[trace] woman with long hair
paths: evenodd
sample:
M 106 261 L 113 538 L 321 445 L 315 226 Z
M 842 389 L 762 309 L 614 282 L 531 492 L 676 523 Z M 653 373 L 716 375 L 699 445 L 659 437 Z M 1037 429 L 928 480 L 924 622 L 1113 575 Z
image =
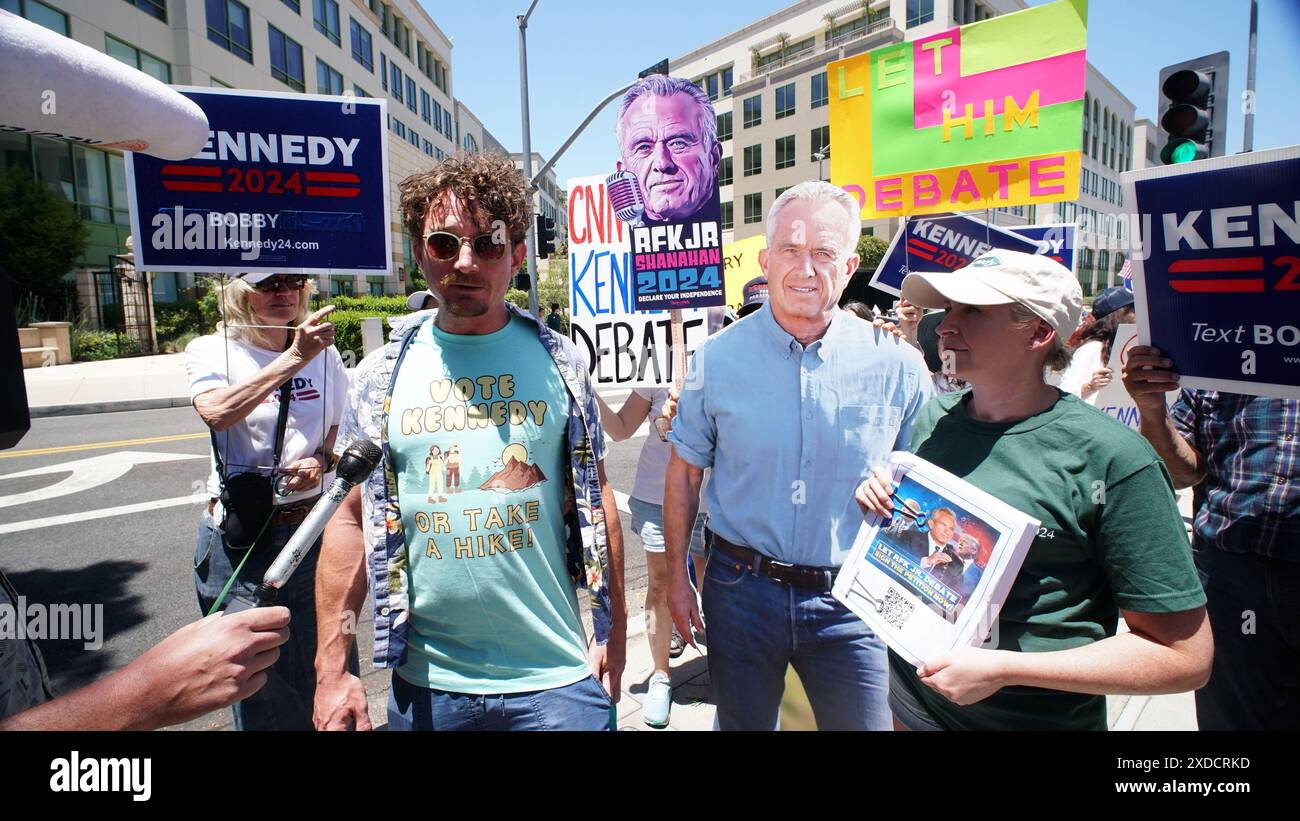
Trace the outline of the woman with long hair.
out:
M 334 306 L 309 313 L 309 300 L 315 285 L 305 276 L 250 272 L 235 277 L 221 287 L 222 319 L 214 333 L 191 341 L 186 351 L 192 403 L 212 436 L 213 458 L 207 488 L 209 500 L 199 522 L 193 568 L 200 607 L 205 614 L 238 594 L 249 598 L 265 572 L 318 499 L 334 468 L 333 446 L 348 391 L 348 378 L 334 341 L 334 326 L 326 318 Z M 314 582 L 319 539 L 278 594 L 277 602 L 292 611 L 289 634 L 262 690 L 234 706 L 235 729 L 311 729 L 315 683 L 316 628 Z
M 1073 344 L 1071 362 L 1061 375 L 1057 386 L 1063 390 L 1076 395 L 1089 404 L 1096 405 L 1098 391 L 1112 382 L 1113 374 L 1107 366 L 1118 326 L 1135 322 L 1134 298 L 1132 292 L 1120 285 L 1099 292 L 1093 303 L 1093 321 L 1077 333 L 1077 343 Z
M 1158 694 L 1197 689 L 1208 679 L 1213 649 L 1203 594 L 1168 472 L 1159 456 L 1139 434 L 1045 382 L 1043 370 L 1064 368 L 1070 357 L 1061 337 L 1075 327 L 1083 303 L 1077 279 L 1060 264 L 1039 255 L 993 250 L 958 272 L 907 275 L 902 294 L 917 305 L 948 310 L 938 330 L 941 348 L 971 390 L 937 397 L 921 410 L 912 435 L 912 451 L 1042 523 L 1000 611 L 988 648 L 963 647 L 914 667 L 891 651 L 889 703 L 899 729 L 1107 729 L 1106 694 Z M 879 469 L 857 491 L 864 513 L 891 516 L 890 476 Z M 1116 633 L 1121 615 L 1129 631 Z

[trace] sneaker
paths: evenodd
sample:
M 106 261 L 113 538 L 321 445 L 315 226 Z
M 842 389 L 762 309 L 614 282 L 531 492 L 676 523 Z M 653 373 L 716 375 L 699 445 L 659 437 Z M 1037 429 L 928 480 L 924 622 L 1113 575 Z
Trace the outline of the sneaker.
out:
M 669 650 L 669 658 L 675 659 L 682 655 L 687 645 L 677 629 L 674 627 L 670 641 Z
M 644 720 L 647 725 L 657 728 L 662 728 L 668 725 L 672 694 L 669 676 L 656 672 L 651 678 L 649 683 L 646 697 L 643 707 Z

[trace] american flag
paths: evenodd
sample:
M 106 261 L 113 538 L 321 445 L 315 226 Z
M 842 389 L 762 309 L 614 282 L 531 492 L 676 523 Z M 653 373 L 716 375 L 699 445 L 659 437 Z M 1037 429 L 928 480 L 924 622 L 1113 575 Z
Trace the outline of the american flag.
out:
M 1125 288 L 1132 290 L 1133 285 L 1132 280 L 1131 261 L 1126 259 L 1118 273 L 1122 280 Z

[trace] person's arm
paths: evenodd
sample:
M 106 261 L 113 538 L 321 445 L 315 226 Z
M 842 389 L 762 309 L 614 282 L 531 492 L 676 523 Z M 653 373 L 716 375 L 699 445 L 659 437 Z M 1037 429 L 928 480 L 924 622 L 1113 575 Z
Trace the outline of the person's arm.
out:
M 330 305 L 315 312 L 294 330 L 294 337 L 290 347 L 270 363 L 244 382 L 228 387 L 211 389 L 193 397 L 193 405 L 206 425 L 218 432 L 224 431 L 248 417 L 266 398 L 334 342 L 334 324 L 322 321 L 335 307 Z
M 700 491 L 703 480 L 704 470 L 683 460 L 673 448 L 665 477 L 663 516 L 663 527 L 669 571 L 669 605 L 672 618 L 680 635 L 694 647 L 692 627 L 701 632 L 704 627 L 698 607 L 695 592 L 690 583 L 686 565 L 689 542 L 698 512 Z
M 1066 650 L 1032 653 L 964 647 L 930 661 L 917 670 L 921 681 L 957 705 L 973 704 L 1008 686 L 1019 685 L 1095 695 L 1119 694 L 1148 695 L 1184 692 L 1202 687 L 1209 679 L 1213 655 L 1213 642 L 1204 606 L 1190 610 L 1171 613 L 1122 612 L 1130 631 L 1090 644 Z
M 1122 376 L 1125 389 L 1133 399 L 1139 413 L 1139 430 L 1165 462 L 1176 488 L 1180 489 L 1192 486 L 1204 479 L 1206 471 L 1204 456 L 1177 429 L 1169 416 L 1165 401 L 1165 392 L 1179 388 L 1178 376 L 1172 369 L 1173 363 L 1156 348 L 1145 346 L 1136 346 L 1131 349 Z
M 650 400 L 635 389 L 627 398 L 618 412 L 614 412 L 597 393 L 596 398 L 602 426 L 611 439 L 617 442 L 631 438 L 639 427 L 648 417 L 651 406 Z
M 609 641 L 603 645 L 593 645 L 589 654 L 589 662 L 593 673 L 601 682 L 614 703 L 620 700 L 622 674 L 626 663 L 627 610 L 624 587 L 624 549 L 621 523 L 614 493 L 605 475 L 603 460 L 598 460 L 597 467 L 606 535 L 606 543 L 609 571 L 606 579 L 611 609 Z
M 325 528 L 316 574 L 315 587 L 317 626 L 316 677 L 317 681 L 314 709 L 314 723 L 317 730 L 371 729 L 366 696 L 361 680 L 347 670 L 347 661 L 355 636 L 347 629 L 358 624 L 360 608 L 365 604 L 367 585 L 362 525 L 363 507 L 360 487 L 354 487 Z
M 124 668 L 78 690 L 1 720 L 0 730 L 150 730 L 180 723 L 230 705 L 255 693 L 267 682 L 265 670 L 277 660 L 280 646 L 287 640 L 290 614 L 286 607 L 254 608 L 233 615 L 215 614 L 180 628 Z

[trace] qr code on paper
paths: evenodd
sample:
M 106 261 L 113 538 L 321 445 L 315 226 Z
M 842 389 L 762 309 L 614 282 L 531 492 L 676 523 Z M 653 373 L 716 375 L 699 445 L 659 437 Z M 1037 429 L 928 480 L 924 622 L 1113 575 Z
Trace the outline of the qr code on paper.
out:
M 896 589 L 891 587 L 887 591 L 878 608 L 880 614 L 888 624 L 896 629 L 902 629 L 914 610 L 914 605 L 907 601 Z

